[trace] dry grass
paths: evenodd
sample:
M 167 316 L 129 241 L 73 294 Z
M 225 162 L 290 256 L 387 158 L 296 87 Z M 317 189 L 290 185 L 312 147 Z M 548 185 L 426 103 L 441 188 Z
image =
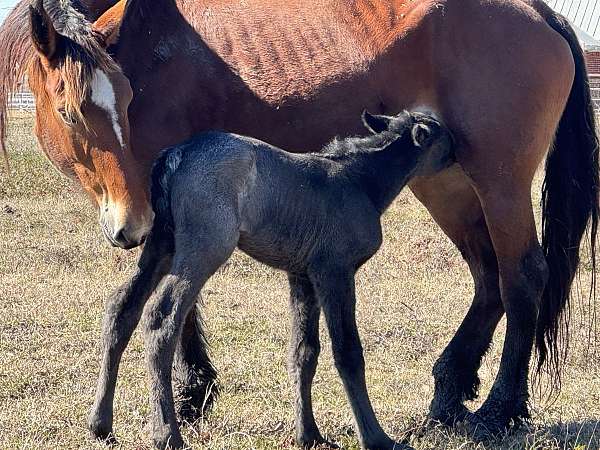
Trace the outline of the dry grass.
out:
M 22 116 L 12 125 L 9 146 L 13 170 L 11 176 L 0 176 L 0 449 L 104 448 L 88 436 L 85 417 L 92 402 L 99 357 L 98 338 L 104 298 L 130 273 L 139 252 L 114 250 L 102 239 L 93 209 L 79 191 L 52 168 L 38 152 L 30 132 L 30 120 Z M 431 367 L 460 322 L 470 302 L 473 283 L 459 254 L 410 193 L 404 192 L 385 216 L 385 245 L 358 275 L 359 321 L 365 348 L 371 397 L 385 430 L 398 439 L 407 436 L 416 449 L 443 449 L 600 448 L 600 387 L 598 343 L 586 354 L 583 328 L 566 367 L 562 393 L 553 404 L 533 399 L 533 423 L 496 441 L 477 446 L 460 434 L 442 429 L 418 433 L 433 393 Z M 222 395 L 214 411 L 201 423 L 183 430 L 191 447 L 217 449 L 244 448 L 271 449 L 291 447 L 292 425 L 291 395 L 285 369 L 287 325 L 285 277 L 237 253 L 204 290 L 205 314 L 214 361 L 220 372 Z M 137 333 L 123 360 L 116 398 L 115 432 L 123 448 L 148 449 L 148 436 L 144 430 L 148 411 L 142 342 Z M 324 433 L 347 448 L 357 448 L 347 404 L 333 366 L 326 333 L 314 390 L 316 417 Z M 481 369 L 483 396 L 487 393 L 498 366 L 504 322 Z

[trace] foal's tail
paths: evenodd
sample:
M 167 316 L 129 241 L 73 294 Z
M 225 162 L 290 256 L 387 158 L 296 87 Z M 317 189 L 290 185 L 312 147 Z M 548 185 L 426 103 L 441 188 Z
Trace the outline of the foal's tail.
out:
M 178 168 L 182 158 L 182 153 L 180 149 L 174 148 L 170 148 L 163 151 L 153 165 L 151 177 L 151 200 L 152 206 L 155 216 L 152 231 L 156 236 L 173 241 L 173 229 L 174 223 L 170 203 L 170 183 L 172 176 Z
M 559 124 L 553 148 L 547 157 L 542 196 L 542 245 L 549 267 L 549 280 L 543 294 L 537 323 L 536 344 L 539 356 L 538 371 L 544 362 L 556 384 L 560 386 L 560 367 L 568 352 L 569 300 L 572 283 L 579 267 L 581 242 L 585 240 L 589 247 L 591 284 L 590 305 L 594 300 L 596 258 L 595 249 L 599 211 L 599 151 L 595 117 L 583 51 L 573 30 L 564 17 L 553 13 L 547 20 L 548 24 L 566 40 L 571 49 L 575 65 L 575 77 L 565 110 Z M 588 223 L 590 232 L 586 238 Z

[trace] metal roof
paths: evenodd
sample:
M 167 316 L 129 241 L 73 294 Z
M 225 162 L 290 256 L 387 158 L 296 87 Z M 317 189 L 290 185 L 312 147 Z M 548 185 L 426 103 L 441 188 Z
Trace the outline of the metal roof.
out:
M 579 30 L 577 30 L 581 40 L 588 45 L 600 45 L 600 0 L 545 0 L 548 5 L 558 12 L 567 17 Z

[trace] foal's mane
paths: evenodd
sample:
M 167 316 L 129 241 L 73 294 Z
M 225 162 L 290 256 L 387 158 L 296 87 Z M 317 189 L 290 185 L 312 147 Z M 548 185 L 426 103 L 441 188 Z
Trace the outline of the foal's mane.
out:
M 376 151 L 387 146 L 397 139 L 400 135 L 387 131 L 378 134 L 365 136 L 357 136 L 342 138 L 336 137 L 318 152 L 316 154 L 333 160 L 342 159 L 346 157 L 356 155 L 362 153 Z
M 86 96 L 96 68 L 107 71 L 119 70 L 118 66 L 105 50 L 87 18 L 85 8 L 79 0 L 44 0 L 44 6 L 58 33 L 65 37 L 56 66 L 60 72 L 61 82 L 59 88 L 65 99 L 65 111 L 67 115 L 85 124 L 81 111 L 81 105 Z M 33 90 L 39 92 L 43 86 L 42 67 L 40 59 L 36 54 L 31 43 L 28 24 L 29 20 L 28 2 L 21 2 L 0 28 L 0 48 L 7 49 L 6 57 L 0 61 L 0 147 L 6 158 L 6 149 L 5 145 L 8 101 L 9 95 L 14 92 L 29 70 L 30 77 L 29 82 Z
M 313 154 L 335 161 L 343 160 L 357 156 L 364 153 L 370 153 L 384 149 L 395 141 L 403 136 L 405 132 L 409 130 L 412 123 L 412 118 L 409 114 L 405 119 L 401 129 L 394 131 L 385 131 L 364 136 L 353 136 L 342 138 L 336 136 L 334 139 L 327 144 L 319 151 Z

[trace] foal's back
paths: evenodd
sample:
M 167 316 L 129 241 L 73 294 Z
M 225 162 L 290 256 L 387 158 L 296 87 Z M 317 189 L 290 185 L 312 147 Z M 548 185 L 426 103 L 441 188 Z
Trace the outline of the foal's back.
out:
M 198 225 L 204 223 L 218 223 L 224 228 L 236 230 L 239 248 L 261 262 L 283 270 L 302 271 L 325 251 L 329 260 L 336 255 L 359 265 L 371 256 L 381 244 L 379 215 L 364 192 L 340 174 L 340 166 L 335 162 L 314 154 L 297 155 L 289 153 L 257 140 L 229 133 L 209 132 L 197 136 L 190 141 L 167 151 L 172 155 L 167 178 L 177 170 L 177 176 L 170 181 L 171 209 L 177 230 L 182 234 L 195 235 L 202 232 Z

